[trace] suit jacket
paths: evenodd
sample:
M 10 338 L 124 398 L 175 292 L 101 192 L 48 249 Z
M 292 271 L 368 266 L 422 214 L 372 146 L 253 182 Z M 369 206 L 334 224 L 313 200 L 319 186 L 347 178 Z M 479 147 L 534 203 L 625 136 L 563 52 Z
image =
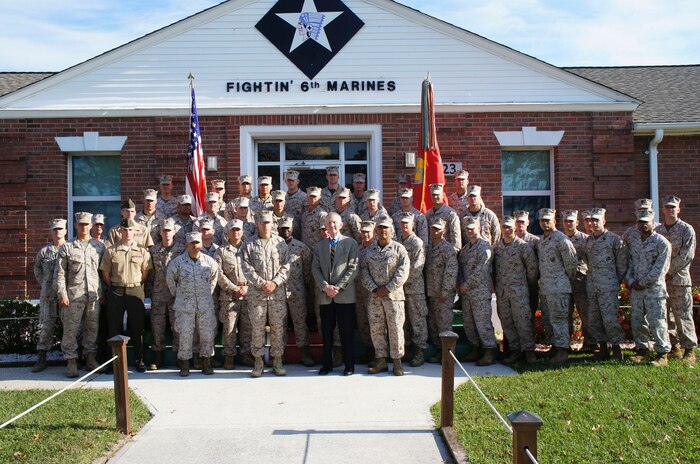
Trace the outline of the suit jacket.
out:
M 325 240 L 319 241 L 314 248 L 312 267 L 312 272 L 316 285 L 319 290 L 319 304 L 326 305 L 333 301 L 340 304 L 356 303 L 355 279 L 358 273 L 358 244 L 354 239 L 341 235 L 336 248 L 334 260 L 331 267 L 329 242 Z M 327 284 L 334 285 L 342 289 L 332 300 L 322 290 Z

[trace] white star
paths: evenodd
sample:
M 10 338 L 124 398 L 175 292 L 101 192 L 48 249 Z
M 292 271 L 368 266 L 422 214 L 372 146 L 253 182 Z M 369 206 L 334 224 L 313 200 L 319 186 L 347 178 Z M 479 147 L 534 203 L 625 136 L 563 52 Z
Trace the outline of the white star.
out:
M 330 12 L 318 12 L 315 4 L 313 0 L 305 0 L 302 9 L 299 13 L 279 13 L 276 15 L 294 27 L 296 30 L 294 34 L 290 49 L 290 53 L 302 44 L 307 40 L 314 40 L 328 50 L 332 51 L 325 32 L 325 27 L 343 13 L 342 11 Z

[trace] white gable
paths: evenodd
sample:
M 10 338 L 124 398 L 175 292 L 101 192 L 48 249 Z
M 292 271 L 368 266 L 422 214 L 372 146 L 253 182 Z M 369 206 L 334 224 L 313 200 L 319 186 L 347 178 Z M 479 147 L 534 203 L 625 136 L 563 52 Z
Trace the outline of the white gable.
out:
M 435 98 L 442 111 L 482 111 L 490 109 L 526 109 L 633 110 L 637 103 L 631 98 L 388 0 L 344 0 L 345 4 L 364 22 L 364 26 L 313 80 L 309 79 L 254 27 L 274 4 L 274 0 L 250 1 L 232 0 L 130 43 L 0 99 L 0 114 L 6 118 L 21 113 L 107 115 L 138 114 L 185 114 L 189 106 L 188 73 L 195 75 L 198 107 L 203 114 L 292 113 L 315 111 L 326 112 L 379 112 L 416 111 L 419 105 L 420 83 L 429 72 L 435 85 Z M 242 91 L 256 86 L 263 91 Z M 370 85 L 385 90 L 365 90 Z

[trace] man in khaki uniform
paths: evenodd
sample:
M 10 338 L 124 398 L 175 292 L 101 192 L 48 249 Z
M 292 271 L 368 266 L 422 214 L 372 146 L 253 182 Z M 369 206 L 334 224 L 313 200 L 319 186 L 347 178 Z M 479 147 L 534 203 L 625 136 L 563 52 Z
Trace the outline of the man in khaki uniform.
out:
M 150 271 L 153 267 L 150 254 L 147 249 L 135 242 L 134 234 L 137 224 L 131 219 L 123 219 L 119 226 L 121 237 L 120 241 L 111 246 L 105 251 L 100 267 L 104 281 L 109 288 L 107 300 L 108 339 L 122 333 L 124 312 L 127 312 L 130 340 L 133 345 L 136 369 L 140 372 L 144 372 L 146 368 L 144 361 L 143 336 L 145 312 L 144 299 L 144 284 Z
M 177 197 L 173 195 L 173 185 L 172 183 L 173 175 L 162 175 L 160 178 L 160 195 L 157 200 L 156 205 L 156 209 L 165 217 L 174 217 L 177 213 L 178 205 L 178 201 Z
M 455 183 L 456 191 L 449 196 L 449 206 L 454 209 L 460 219 L 464 217 L 467 211 L 469 204 L 469 196 L 468 192 L 469 182 L 469 174 L 467 170 L 462 170 L 455 174 Z
M 455 211 L 444 203 L 444 193 L 443 184 L 430 184 L 431 196 L 434 204 L 433 207 L 426 212 L 426 219 L 429 224 L 433 224 L 433 219 L 440 218 L 445 221 L 443 234 L 445 239 L 455 248 L 456 253 L 462 248 L 462 241 L 460 227 L 460 220 Z
M 83 327 L 82 340 L 83 350 L 87 357 L 87 368 L 92 370 L 99 366 L 96 361 L 97 339 L 99 324 L 99 300 L 102 293 L 99 266 L 105 247 L 103 243 L 90 238 L 92 214 L 85 212 L 75 213 L 75 221 L 77 232 L 76 238 L 63 244 L 59 250 L 55 273 L 55 283 L 61 308 L 60 313 L 63 330 L 61 345 L 64 357 L 67 361 L 67 377 L 74 378 L 79 376 L 77 366 L 78 333 L 82 323 Z
M 149 249 L 154 243 L 148 229 L 144 226 L 135 222 L 133 229 L 133 241 L 147 249 Z M 122 203 L 121 210 L 121 216 L 122 220 L 126 219 L 135 220 L 136 213 L 135 204 L 130 198 Z M 107 247 L 119 243 L 121 240 L 120 224 L 113 227 L 109 230 L 105 244 Z

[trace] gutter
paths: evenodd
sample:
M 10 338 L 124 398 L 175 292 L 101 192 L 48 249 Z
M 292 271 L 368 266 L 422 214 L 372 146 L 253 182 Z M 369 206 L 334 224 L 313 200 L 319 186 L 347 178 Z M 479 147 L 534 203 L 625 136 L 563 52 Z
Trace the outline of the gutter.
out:
M 648 151 L 649 157 L 649 166 L 650 188 L 652 203 L 654 210 L 655 222 L 659 223 L 659 203 L 658 180 L 658 146 L 664 138 L 664 129 L 656 128 L 654 137 L 649 143 L 649 147 Z

